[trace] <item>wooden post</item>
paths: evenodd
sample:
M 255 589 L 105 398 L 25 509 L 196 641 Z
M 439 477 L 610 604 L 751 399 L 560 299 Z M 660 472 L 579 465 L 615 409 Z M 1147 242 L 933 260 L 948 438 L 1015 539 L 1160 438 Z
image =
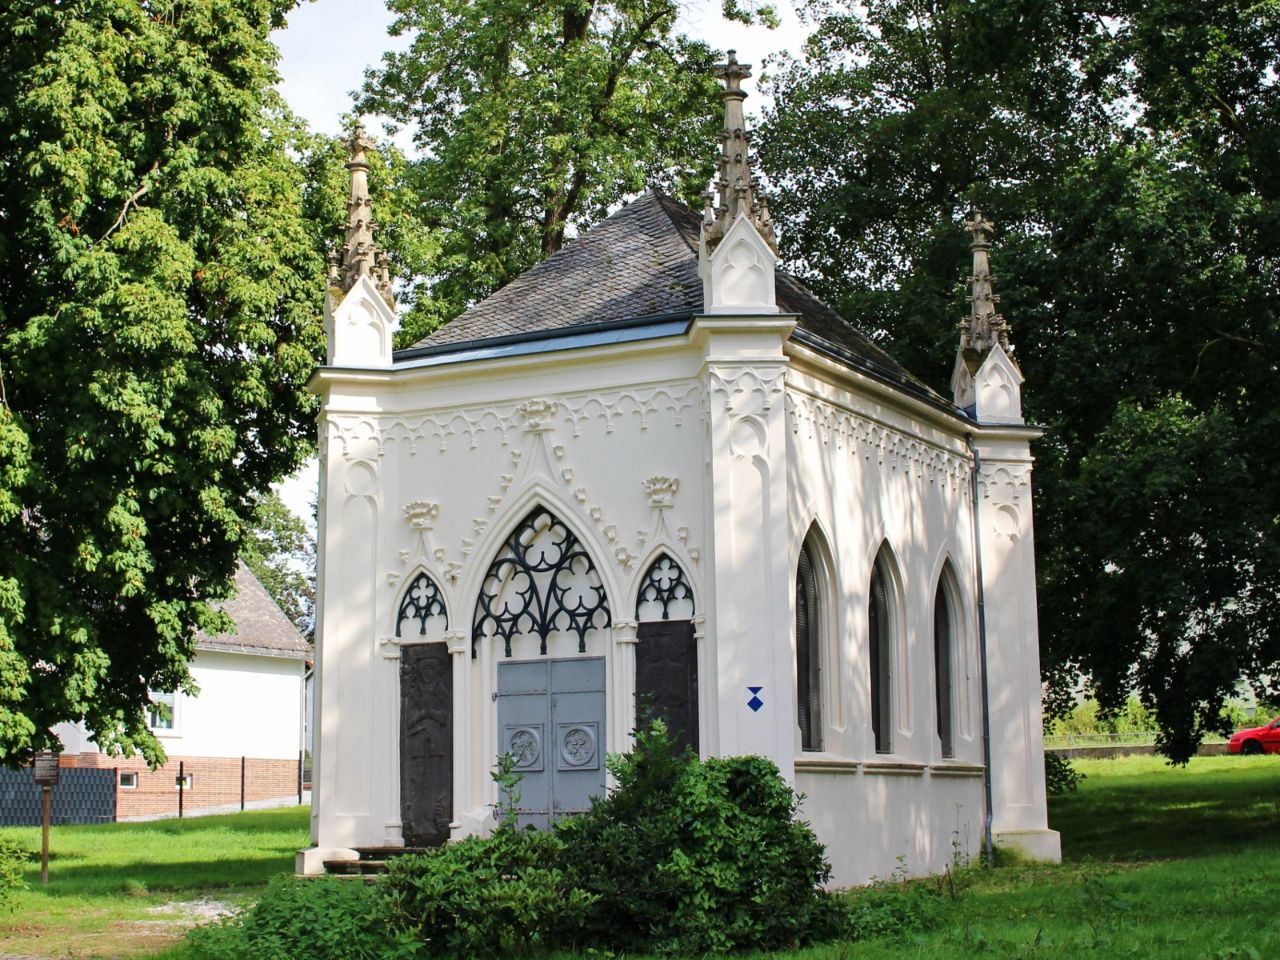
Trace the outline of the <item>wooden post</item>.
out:
M 49 843 L 51 814 L 51 787 L 46 785 L 41 788 L 42 798 L 42 843 L 41 866 L 41 886 L 48 886 Z
M 184 761 L 180 761 L 178 777 L 178 817 L 183 819 L 184 811 L 184 802 L 185 780 Z
M 51 817 L 51 788 L 59 782 L 60 770 L 58 753 L 54 751 L 37 751 L 33 759 L 33 777 L 35 784 L 41 788 L 42 830 L 41 885 L 48 885 L 49 840 Z
M 246 779 L 246 757 L 242 755 L 240 770 L 240 809 L 243 813 L 245 809 Z

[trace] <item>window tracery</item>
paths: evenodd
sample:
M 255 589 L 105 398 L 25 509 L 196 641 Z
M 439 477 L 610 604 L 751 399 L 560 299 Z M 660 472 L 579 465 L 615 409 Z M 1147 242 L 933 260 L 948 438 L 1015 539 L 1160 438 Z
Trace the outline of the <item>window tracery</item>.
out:
M 477 656 L 477 641 L 487 637 L 502 638 L 506 658 L 512 656 L 512 640 L 519 636 L 531 635 L 539 637 L 539 653 L 546 656 L 548 636 L 558 632 L 577 635 L 579 653 L 586 653 L 586 635 L 591 630 L 609 628 L 612 617 L 603 584 L 590 557 L 571 530 L 548 510 L 540 507 L 532 511 L 511 533 L 488 569 L 477 599 L 472 636 L 472 657 Z
M 396 618 L 396 636 L 400 637 L 407 621 L 416 621 L 419 626 L 419 636 L 426 636 L 429 622 L 433 617 L 442 617 L 444 630 L 448 628 L 448 618 L 446 604 L 438 585 L 426 572 L 420 572 L 410 583 L 403 596 Z
M 663 553 L 656 558 L 646 572 L 637 597 L 637 620 L 651 620 L 692 619 L 695 614 L 694 592 L 682 568 L 670 555 Z M 660 607 L 661 617 L 651 615 L 658 612 Z

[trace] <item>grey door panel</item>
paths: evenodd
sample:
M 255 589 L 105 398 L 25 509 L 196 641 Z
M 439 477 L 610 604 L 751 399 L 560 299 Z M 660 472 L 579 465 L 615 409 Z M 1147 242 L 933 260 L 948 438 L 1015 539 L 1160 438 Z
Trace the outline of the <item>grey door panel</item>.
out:
M 604 793 L 605 666 L 603 658 L 578 658 L 565 660 L 518 661 L 498 663 L 498 720 L 501 752 L 510 753 L 522 778 L 516 789 L 518 824 L 546 828 L 554 818 L 588 810 L 591 796 Z

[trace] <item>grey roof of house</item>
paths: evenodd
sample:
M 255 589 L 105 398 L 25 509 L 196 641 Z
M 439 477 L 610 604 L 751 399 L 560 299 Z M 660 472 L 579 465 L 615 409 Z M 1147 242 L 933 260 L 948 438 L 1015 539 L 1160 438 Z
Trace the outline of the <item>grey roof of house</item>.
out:
M 201 634 L 197 640 L 197 650 L 243 653 L 295 659 L 303 659 L 312 656 L 311 647 L 245 564 L 238 561 L 235 577 L 237 591 L 235 596 L 221 604 L 221 608 L 231 616 L 237 627 L 235 634 L 224 634 L 212 637 Z
M 397 360 L 466 348 L 480 343 L 545 337 L 554 331 L 573 332 L 573 328 L 654 317 L 693 316 L 703 312 L 703 284 L 698 274 L 699 214 L 682 204 L 651 190 L 409 348 L 397 353 Z M 797 315 L 796 340 L 952 412 L 955 407 L 912 375 L 858 329 L 815 296 L 796 278 L 779 269 L 775 276 L 776 298 L 780 311 Z

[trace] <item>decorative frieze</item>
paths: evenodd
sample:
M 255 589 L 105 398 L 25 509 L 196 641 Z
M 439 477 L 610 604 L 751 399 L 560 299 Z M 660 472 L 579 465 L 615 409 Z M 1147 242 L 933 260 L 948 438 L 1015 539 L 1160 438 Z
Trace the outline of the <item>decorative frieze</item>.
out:
M 521 431 L 548 431 L 558 423 L 568 425 L 571 437 L 579 437 L 585 424 L 593 420 L 602 421 L 608 434 L 622 418 L 637 418 L 641 430 L 647 430 L 653 417 L 665 413 L 674 427 L 683 427 L 690 416 L 700 421 L 705 412 L 705 395 L 700 383 L 689 382 L 676 384 L 556 398 L 540 398 L 474 408 L 453 408 L 415 415 L 390 415 L 378 416 L 332 413 L 327 416 L 328 436 L 340 444 L 345 459 L 381 456 L 388 442 L 406 443 L 413 454 L 421 442 L 434 442 L 440 452 L 447 452 L 454 441 L 463 440 L 471 450 L 477 448 L 480 436 L 490 432 L 500 434 L 502 446 L 511 446 L 511 436 Z
M 967 492 L 972 461 L 932 444 L 812 396 L 790 391 L 786 394 L 788 420 L 793 434 L 808 436 L 835 450 L 841 450 L 888 469 L 931 483 L 947 484 L 951 489 Z

